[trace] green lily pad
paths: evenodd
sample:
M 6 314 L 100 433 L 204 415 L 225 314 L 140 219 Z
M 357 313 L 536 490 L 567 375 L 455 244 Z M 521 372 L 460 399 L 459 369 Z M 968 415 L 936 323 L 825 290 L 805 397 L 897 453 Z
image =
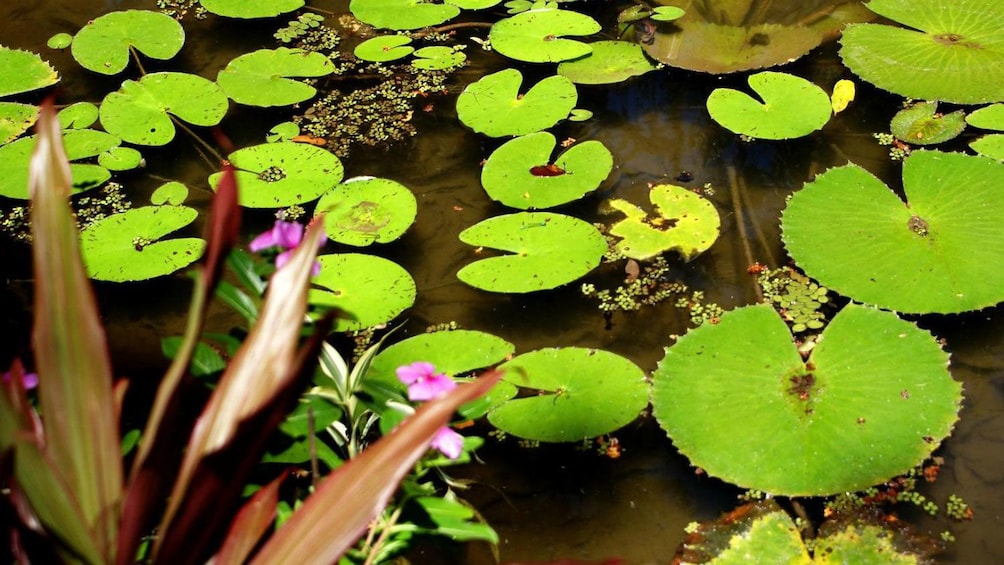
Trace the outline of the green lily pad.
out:
M 1004 100 L 1004 91 L 999 87 L 1004 80 L 1004 28 L 998 24 L 1004 19 L 1004 5 L 994 0 L 959 0 L 948 3 L 937 0 L 871 0 L 866 7 L 880 15 L 909 28 L 880 24 L 857 24 L 848 26 L 841 38 L 840 55 L 845 65 L 863 79 L 881 88 L 911 98 L 969 104 Z
M 610 201 L 610 206 L 628 216 L 612 226 L 609 233 L 622 239 L 616 244 L 616 249 L 629 258 L 641 260 L 650 259 L 664 252 L 672 250 L 677 252 L 688 262 L 708 249 L 717 239 L 720 232 L 720 218 L 716 208 L 710 201 L 685 188 L 672 185 L 658 185 L 651 188 L 649 197 L 656 210 L 656 215 L 650 216 L 643 210 L 627 201 L 618 199 Z
M 541 63 L 548 62 L 558 62 L 583 57 L 591 52 L 591 46 L 579 41 L 562 38 L 566 36 L 587 36 L 597 33 L 602 29 L 599 23 L 589 16 L 569 10 L 549 9 L 533 9 L 498 21 L 492 27 L 489 33 L 489 39 L 494 50 L 507 57 L 520 61 Z
M 937 102 L 919 102 L 899 111 L 891 120 L 891 132 L 897 138 L 908 143 L 918 145 L 931 145 L 941 143 L 957 137 L 965 128 L 964 112 L 960 110 L 947 114 L 942 115 L 937 113 Z
M 311 145 L 291 142 L 277 142 L 257 145 L 241 149 L 229 155 L 228 159 L 236 169 L 235 177 L 240 187 L 239 202 L 241 206 L 253 208 L 280 208 L 313 201 L 341 182 L 344 174 L 344 167 L 338 157 L 325 149 Z M 215 173 L 208 179 L 214 191 L 223 173 Z
M 102 102 L 99 113 L 102 125 L 109 132 L 131 143 L 142 145 L 160 146 L 169 143 L 174 137 L 176 130 L 169 114 L 194 125 L 211 126 L 218 124 L 227 112 L 229 102 L 227 98 L 215 83 L 199 76 L 185 73 L 163 72 L 144 75 L 139 81 L 125 80 L 119 91 L 109 93 Z
M 375 27 L 396 30 L 411 30 L 439 25 L 459 15 L 460 8 L 447 4 L 436 4 L 419 0 L 351 0 L 349 7 L 354 16 L 361 21 Z
M 519 92 L 523 77 L 521 72 L 515 69 L 506 69 L 487 75 L 466 87 L 457 99 L 457 114 L 461 122 L 475 131 L 493 137 L 522 135 L 536 132 L 549 128 L 568 116 L 577 103 L 577 91 L 571 80 L 560 76 L 547 77 L 536 84 L 523 94 Z
M 272 143 L 280 141 L 289 141 L 301 133 L 299 125 L 293 122 L 286 121 L 278 124 L 270 129 L 266 139 L 267 143 Z
M 89 128 L 97 122 L 99 115 L 99 111 L 98 106 L 89 102 L 80 102 L 69 105 L 58 112 L 58 118 L 63 129 L 78 129 Z
M 156 205 L 167 204 L 176 206 L 180 205 L 187 199 L 189 192 L 187 186 L 180 182 L 172 181 L 163 184 L 154 191 L 150 199 L 152 204 Z
M 990 134 L 981 137 L 969 144 L 972 149 L 981 155 L 1001 161 L 1004 161 L 1004 134 Z
M 111 171 L 121 171 L 130 170 L 139 167 L 144 161 L 141 153 L 136 149 L 129 147 L 115 147 L 98 155 L 98 164 L 103 167 Z
M 802 539 L 800 530 L 788 514 L 772 498 L 743 505 L 714 521 L 700 523 L 685 539 L 677 554 L 684 553 L 689 563 L 713 563 L 717 565 L 747 565 L 752 558 L 755 562 L 791 565 L 812 565 L 812 561 Z
M 346 253 L 323 255 L 317 257 L 322 270 L 311 282 L 322 289 L 311 288 L 308 299 L 311 304 L 338 308 L 352 315 L 353 319 L 337 317 L 333 331 L 340 332 L 364 329 L 391 321 L 414 303 L 417 294 L 415 282 L 407 271 L 392 261 L 371 255 Z
M 28 130 L 36 121 L 38 114 L 38 107 L 33 105 L 11 102 L 0 102 L 0 145 L 7 143 L 15 139 Z
M 408 188 L 392 180 L 372 177 L 358 177 L 349 180 L 325 193 L 317 203 L 315 215 L 324 214 L 324 225 L 329 238 L 340 243 L 356 246 L 365 246 L 374 243 L 386 243 L 398 239 L 413 224 L 417 211 L 417 200 Z
M 276 49 L 263 49 L 242 55 L 230 61 L 226 67 L 217 74 L 217 82 L 228 97 L 241 104 L 262 107 L 283 106 L 290 105 L 310 99 L 316 94 L 316 88 L 286 77 L 320 77 L 333 73 L 335 69 L 330 59 L 321 53 L 281 47 Z
M 501 3 L 501 0 L 448 0 L 444 3 L 455 6 L 464 10 L 481 10 L 493 7 Z
M 902 164 L 906 203 L 866 170 L 853 164 L 828 170 L 791 197 L 782 218 L 783 239 L 791 257 L 805 273 L 827 287 L 861 302 L 910 313 L 948 313 L 979 309 L 1004 300 L 1004 237 L 999 223 L 1004 214 L 1004 164 L 984 157 L 916 150 Z
M 157 60 L 169 60 L 179 52 L 185 41 L 185 33 L 180 23 L 171 17 L 155 11 L 128 10 L 109 13 L 89 21 L 74 37 L 71 48 L 72 57 L 84 68 L 101 74 L 114 75 L 125 69 L 129 61 L 131 49 Z
M 592 140 L 572 145 L 551 162 L 551 155 L 556 145 L 556 139 L 549 132 L 538 132 L 512 139 L 495 150 L 489 157 L 482 170 L 481 182 L 490 197 L 508 206 L 519 209 L 548 208 L 573 201 L 594 190 L 606 179 L 613 167 L 613 158 L 608 149 L 599 141 Z
M 117 137 L 104 132 L 86 129 L 74 129 L 63 131 L 63 141 L 70 165 L 74 194 L 95 188 L 105 183 L 112 176 L 106 168 L 96 164 L 71 162 L 78 160 L 92 158 L 119 145 L 120 141 Z M 29 199 L 28 186 L 29 164 L 35 144 L 35 135 L 21 138 L 0 147 L 0 195 L 16 199 Z
M 771 306 L 764 304 L 739 308 L 721 316 L 718 324 L 704 324 L 689 332 L 668 350 L 655 371 L 652 400 L 654 415 L 681 452 L 708 474 L 744 487 L 787 496 L 824 495 L 861 490 L 903 473 L 922 462 L 951 431 L 961 404 L 961 386 L 947 371 L 948 356 L 930 334 L 888 312 L 851 303 L 838 313 L 824 330 L 807 363 L 802 360 L 786 324 Z
M 46 43 L 47 47 L 54 49 L 64 49 L 70 46 L 73 40 L 73 36 L 64 32 L 62 33 L 56 33 L 49 38 Z
M 638 44 L 624 41 L 598 41 L 590 44 L 593 52 L 581 58 L 562 62 L 558 65 L 557 73 L 578 84 L 608 84 L 620 82 L 636 76 L 640 76 L 657 69 Z
M 355 47 L 353 54 L 360 59 L 375 62 L 386 62 L 401 59 L 414 52 L 414 48 L 409 45 L 412 41 L 410 37 L 399 35 L 385 35 L 371 38 L 364 41 Z
M 651 19 L 657 21 L 673 21 L 678 19 L 685 15 L 686 11 L 681 8 L 674 6 L 658 6 L 653 9 Z
M 802 137 L 823 127 L 829 119 L 832 111 L 829 96 L 821 88 L 802 78 L 784 73 L 765 71 L 748 77 L 749 86 L 761 97 L 762 102 L 743 92 L 726 88 L 714 89 L 707 101 L 707 108 L 712 118 L 725 128 L 736 133 L 759 139 L 785 139 Z
M 633 421 L 648 404 L 649 389 L 644 372 L 630 360 L 604 350 L 570 347 L 541 349 L 518 356 L 499 367 L 507 371 L 504 379 L 519 387 L 532 390 L 534 395 L 516 398 L 497 406 L 489 412 L 488 419 L 491 424 L 509 434 L 526 439 L 549 442 L 572 442 L 600 436 L 614 431 Z
M 976 128 L 1004 131 L 1004 104 L 992 104 L 976 110 L 967 115 L 965 119 L 966 123 Z
M 59 76 L 55 69 L 38 55 L 34 53 L 0 46 L 0 96 L 4 96 L 36 90 L 54 84 L 59 81 Z
M 416 50 L 414 53 L 415 58 L 411 63 L 413 67 L 424 70 L 445 70 L 455 68 L 461 66 L 466 60 L 466 55 L 461 51 L 445 46 L 429 46 Z
M 81 251 L 88 275 L 93 279 L 118 282 L 144 280 L 175 272 L 200 258 L 205 247 L 205 241 L 198 238 L 180 238 L 165 240 L 161 238 L 192 223 L 199 214 L 195 209 L 181 206 L 151 206 L 136 208 L 95 221 L 81 232 Z
M 471 286 L 493 292 L 524 293 L 553 288 L 576 280 L 597 266 L 607 247 L 602 234 L 590 223 L 568 216 L 543 212 L 523 212 L 487 219 L 461 232 L 458 238 L 469 245 L 507 251 L 513 254 L 482 259 L 463 267 L 457 274 L 458 278 Z
M 247 19 L 268 18 L 295 11 L 304 6 L 305 0 L 200 0 L 200 4 L 209 12 L 225 17 Z

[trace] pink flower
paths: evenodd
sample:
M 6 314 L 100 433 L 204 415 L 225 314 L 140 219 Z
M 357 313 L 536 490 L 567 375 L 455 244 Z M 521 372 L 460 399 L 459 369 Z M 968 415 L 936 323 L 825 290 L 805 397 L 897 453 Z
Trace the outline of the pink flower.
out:
M 399 380 L 408 386 L 408 398 L 412 401 L 424 401 L 433 399 L 452 389 L 456 388 L 456 383 L 444 374 L 435 372 L 434 366 L 430 363 L 421 361 L 396 368 L 396 373 Z
M 437 450 L 450 459 L 457 459 L 462 454 L 464 437 L 446 426 L 438 430 L 431 443 L 431 447 Z
M 276 269 L 282 268 L 288 261 L 293 251 L 303 239 L 304 229 L 303 225 L 296 222 L 287 222 L 281 219 L 276 221 L 272 228 L 254 238 L 248 246 L 251 251 L 256 252 L 266 249 L 276 247 L 284 250 L 275 259 Z M 315 277 L 320 272 L 320 263 L 315 261 L 312 273 Z M 320 245 L 325 243 L 327 237 L 322 237 Z
M 37 373 L 24 373 L 22 379 L 22 383 L 25 389 L 28 390 L 36 388 L 39 383 L 39 379 Z M 2 375 L 3 382 L 10 382 L 12 376 L 11 372 L 7 372 Z

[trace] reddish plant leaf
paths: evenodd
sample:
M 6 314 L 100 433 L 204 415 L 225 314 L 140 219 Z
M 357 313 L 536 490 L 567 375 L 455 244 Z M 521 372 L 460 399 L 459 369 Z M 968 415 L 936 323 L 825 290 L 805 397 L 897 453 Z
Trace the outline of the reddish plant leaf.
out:
M 534 176 L 543 177 L 550 177 L 563 175 L 567 172 L 555 164 L 551 164 L 531 167 L 530 171 Z
M 279 490 L 287 475 L 283 474 L 259 490 L 241 509 L 231 524 L 222 547 L 213 560 L 214 565 L 241 565 L 245 563 L 251 552 L 274 521 L 279 497 Z

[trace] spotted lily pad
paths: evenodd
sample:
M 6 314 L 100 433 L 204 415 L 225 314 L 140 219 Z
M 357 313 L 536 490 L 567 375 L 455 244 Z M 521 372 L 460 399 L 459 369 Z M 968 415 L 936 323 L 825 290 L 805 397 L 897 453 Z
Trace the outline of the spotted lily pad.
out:
M 967 116 L 966 121 L 970 126 L 991 130 L 1004 131 L 1004 104 L 994 104 L 977 110 Z M 970 143 L 971 148 L 982 155 L 996 159 L 1004 162 L 1004 134 L 987 134 Z
M 414 303 L 416 296 L 416 284 L 407 271 L 392 261 L 371 255 L 346 253 L 319 256 L 318 260 L 321 265 L 320 273 L 311 280 L 317 288 L 311 289 L 308 300 L 311 304 L 338 308 L 350 314 L 353 318 L 340 317 L 336 319 L 334 331 L 342 332 L 362 329 L 391 321 Z
M 402 35 L 385 35 L 371 38 L 364 41 L 355 47 L 353 54 L 358 58 L 366 61 L 381 62 L 394 61 L 410 55 L 415 49 L 408 44 L 412 43 L 412 38 Z
M 524 293 L 553 288 L 576 280 L 597 266 L 606 250 L 606 242 L 601 233 L 589 223 L 569 216 L 543 212 L 524 212 L 487 219 L 461 232 L 458 238 L 469 245 L 506 251 L 512 254 L 481 259 L 464 267 L 456 274 L 462 281 L 474 287 L 493 292 Z
M 236 168 L 235 177 L 240 187 L 239 202 L 241 206 L 253 208 L 280 208 L 313 201 L 338 184 L 343 178 L 344 168 L 337 156 L 322 148 L 311 145 L 291 142 L 275 142 L 243 148 L 229 155 L 228 159 Z M 215 173 L 208 178 L 211 185 L 215 190 L 223 173 Z
M 656 209 L 654 215 L 648 215 L 644 210 L 624 200 L 618 199 L 610 201 L 610 206 L 628 216 L 612 226 L 609 233 L 622 239 L 616 243 L 616 249 L 629 258 L 641 260 L 650 259 L 664 252 L 672 250 L 678 252 L 687 262 L 707 250 L 717 239 L 720 232 L 720 217 L 714 205 L 708 200 L 685 188 L 672 185 L 658 185 L 651 188 L 649 198 Z
M 1004 19 L 1004 5 L 996 0 L 958 0 L 948 3 L 938 0 L 872 0 L 866 4 L 869 9 L 882 16 L 907 27 L 878 24 L 857 24 L 848 26 L 842 35 L 840 55 L 845 65 L 863 79 L 881 88 L 910 98 L 970 104 L 1004 100 L 1004 91 L 1000 87 L 1004 79 L 1004 28 L 998 24 Z
M 35 53 L 0 46 L 0 96 L 4 96 L 37 90 L 56 83 L 59 79 L 58 74 L 54 68 Z
M 585 56 L 591 52 L 591 47 L 587 44 L 579 41 L 562 38 L 566 36 L 586 36 L 598 33 L 601 29 L 601 25 L 589 16 L 573 11 L 548 8 L 544 9 L 533 9 L 496 22 L 490 30 L 489 39 L 493 48 L 502 55 L 520 61 L 541 63 L 548 62 L 559 62 Z
M 621 82 L 633 77 L 642 75 L 654 70 L 655 66 L 638 44 L 624 41 L 598 41 L 590 44 L 592 52 L 584 57 L 559 63 L 557 73 L 579 84 L 607 84 Z
M 290 105 L 310 99 L 316 94 L 316 88 L 287 77 L 316 77 L 325 76 L 334 72 L 334 66 L 329 58 L 320 53 L 282 47 L 275 49 L 263 49 L 242 55 L 230 61 L 225 68 L 218 73 L 217 82 L 228 97 L 241 104 L 262 107 L 283 106 Z
M 853 164 L 830 169 L 792 196 L 782 218 L 783 239 L 791 257 L 805 273 L 827 287 L 861 302 L 910 313 L 948 313 L 979 309 L 1004 301 L 1004 233 L 1000 228 L 1000 218 L 1004 217 L 1004 165 L 986 157 L 929 151 L 915 151 L 903 162 L 903 187 L 906 203 L 863 168 Z
M 354 16 L 361 21 L 375 27 L 396 30 L 410 30 L 439 25 L 459 15 L 461 9 L 456 6 L 448 4 L 437 4 L 420 0 L 351 0 L 349 7 Z
M 374 243 L 385 243 L 398 239 L 414 221 L 417 211 L 417 200 L 408 188 L 392 180 L 372 177 L 358 177 L 349 180 L 325 193 L 317 203 L 315 214 L 324 214 L 325 231 L 333 241 L 354 246 L 365 246 Z
M 890 125 L 892 134 L 901 140 L 914 145 L 929 145 L 941 143 L 956 138 L 965 128 L 964 113 L 960 110 L 947 114 L 937 114 L 937 102 L 918 102 L 898 112 L 893 118 Z
M 11 102 L 0 102 L 0 145 L 7 143 L 15 139 L 25 132 L 35 123 L 38 113 L 38 108 L 34 105 Z
M 200 4 L 209 12 L 217 15 L 234 18 L 248 19 L 261 18 L 268 18 L 295 11 L 305 5 L 305 0 L 200 0 Z
M 764 304 L 739 308 L 721 316 L 718 324 L 704 324 L 686 334 L 666 352 L 654 374 L 652 402 L 655 417 L 680 451 L 709 474 L 743 487 L 787 496 L 824 495 L 861 490 L 904 473 L 924 461 L 951 431 L 961 405 L 961 385 L 947 372 L 948 357 L 931 334 L 889 312 L 851 303 L 839 312 L 823 331 L 807 362 L 803 360 L 785 323 L 771 306 Z
M 129 10 L 109 13 L 89 21 L 74 37 L 71 47 L 71 54 L 81 66 L 94 72 L 109 75 L 117 74 L 125 69 L 129 61 L 131 48 L 153 59 L 168 60 L 175 56 L 184 44 L 185 34 L 181 24 L 173 18 L 155 11 Z
M 523 94 L 519 92 L 523 77 L 521 71 L 510 68 L 485 76 L 466 87 L 457 99 L 457 114 L 461 122 L 475 131 L 493 137 L 499 137 L 529 134 L 549 128 L 568 116 L 577 103 L 577 90 L 570 79 L 559 76 L 551 76 L 540 81 Z
M 74 193 L 83 192 L 97 187 L 105 183 L 111 175 L 107 168 L 96 164 L 71 162 L 95 157 L 119 145 L 121 141 L 116 137 L 104 132 L 87 129 L 72 129 L 63 132 L 63 141 L 70 165 Z M 0 195 L 10 198 L 25 200 L 29 198 L 28 187 L 29 164 L 35 143 L 35 136 L 21 138 L 0 147 Z
M 575 347 L 543 349 L 523 354 L 499 367 L 507 372 L 504 379 L 516 386 L 533 391 L 533 395 L 515 398 L 492 409 L 487 416 L 491 424 L 509 434 L 526 439 L 549 442 L 572 442 L 600 436 L 614 431 L 633 421 L 648 404 L 649 389 L 644 372 L 630 360 L 607 351 Z
M 204 240 L 196 238 L 159 239 L 192 223 L 199 214 L 195 209 L 182 206 L 150 206 L 133 209 L 98 220 L 81 232 L 81 251 L 88 275 L 94 279 L 118 282 L 145 280 L 175 272 L 200 258 L 205 246 Z
M 499 147 L 489 157 L 482 170 L 481 181 L 487 193 L 494 199 L 508 206 L 519 209 L 548 208 L 573 201 L 594 190 L 606 179 L 613 167 L 613 157 L 600 141 L 592 140 L 573 145 L 552 161 L 551 156 L 556 146 L 556 139 L 549 132 L 538 132 L 516 138 Z
M 119 91 L 108 93 L 100 107 L 100 121 L 106 130 L 128 142 L 140 145 L 160 146 L 169 143 L 174 137 L 176 130 L 169 114 L 194 125 L 209 126 L 218 124 L 227 112 L 229 102 L 227 98 L 215 83 L 199 76 L 185 73 L 163 72 L 144 75 L 139 81 L 125 80 Z
M 707 101 L 707 108 L 713 119 L 728 130 L 759 139 L 785 139 L 802 137 L 823 127 L 830 118 L 832 108 L 829 96 L 815 84 L 796 76 L 784 73 L 765 71 L 748 77 L 749 86 L 761 97 L 760 101 L 741 91 L 725 88 L 714 89 Z

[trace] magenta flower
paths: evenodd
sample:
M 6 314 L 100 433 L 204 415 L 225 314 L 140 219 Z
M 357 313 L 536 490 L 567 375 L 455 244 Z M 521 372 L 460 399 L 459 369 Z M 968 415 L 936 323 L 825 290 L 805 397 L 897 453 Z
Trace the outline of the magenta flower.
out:
M 434 366 L 430 363 L 421 361 L 396 368 L 396 373 L 399 380 L 408 386 L 408 398 L 412 401 L 424 401 L 433 399 L 450 390 L 456 388 L 456 383 L 444 374 L 435 372 Z
M 278 219 L 271 229 L 255 237 L 249 244 L 249 249 L 254 252 L 270 248 L 279 248 L 284 250 L 275 259 L 276 269 L 282 268 L 288 261 L 293 251 L 303 239 L 304 229 L 303 225 L 296 222 L 288 222 Z M 315 262 L 311 273 L 315 276 L 320 272 L 320 262 Z M 327 237 L 322 237 L 320 245 L 325 243 Z
M 22 379 L 22 383 L 25 389 L 28 390 L 36 388 L 39 383 L 39 379 L 37 373 L 24 373 Z M 12 375 L 9 371 L 2 375 L 2 379 L 4 383 L 10 382 Z
M 462 452 L 464 436 L 445 426 L 438 430 L 431 443 L 431 447 L 437 450 L 450 459 L 457 459 Z

